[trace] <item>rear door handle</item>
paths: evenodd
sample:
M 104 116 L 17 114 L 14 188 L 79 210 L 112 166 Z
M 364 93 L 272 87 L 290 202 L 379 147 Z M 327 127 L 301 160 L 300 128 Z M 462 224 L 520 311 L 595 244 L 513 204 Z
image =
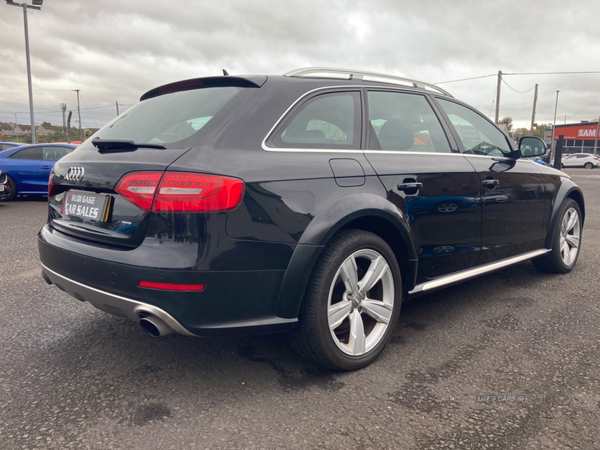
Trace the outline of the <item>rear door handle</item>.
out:
M 482 181 L 482 184 L 487 187 L 491 189 L 500 184 L 499 180 L 495 179 L 487 179 Z
M 417 190 L 423 187 L 423 184 L 419 182 L 411 182 L 407 183 L 401 183 L 397 185 L 397 189 L 401 191 L 413 190 Z

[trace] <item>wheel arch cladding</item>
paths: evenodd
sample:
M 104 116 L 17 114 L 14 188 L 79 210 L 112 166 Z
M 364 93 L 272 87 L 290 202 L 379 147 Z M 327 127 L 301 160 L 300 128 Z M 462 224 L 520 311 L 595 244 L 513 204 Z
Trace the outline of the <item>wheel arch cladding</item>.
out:
M 416 282 L 416 269 L 417 253 L 410 235 L 409 227 L 403 215 L 397 207 L 380 196 L 359 194 L 345 197 L 327 206 L 316 215 L 303 234 L 289 263 L 280 292 L 276 312 L 279 317 L 290 318 L 298 317 L 307 284 L 320 254 L 327 244 L 339 233 L 351 229 L 358 229 L 372 232 L 386 241 L 396 256 L 403 276 L 404 291 L 408 292 Z
M 573 181 L 569 180 L 564 180 L 556 197 L 551 215 L 550 225 L 546 237 L 546 247 L 551 249 L 552 243 L 552 238 L 555 227 L 559 225 L 560 218 L 559 217 L 560 209 L 565 200 L 569 198 L 574 200 L 579 206 L 581 213 L 581 221 L 583 226 L 585 218 L 585 207 L 583 195 L 581 191 Z

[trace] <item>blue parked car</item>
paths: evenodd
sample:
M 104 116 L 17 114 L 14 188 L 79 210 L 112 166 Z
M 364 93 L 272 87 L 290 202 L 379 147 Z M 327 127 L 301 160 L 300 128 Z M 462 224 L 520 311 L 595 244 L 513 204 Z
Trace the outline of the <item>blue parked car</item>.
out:
M 72 152 L 77 146 L 69 144 L 37 144 L 15 147 L 0 152 L 0 171 L 5 173 L 0 180 L 0 201 L 11 201 L 19 194 L 32 194 L 47 195 L 49 175 L 54 163 L 64 156 Z
M 7 142 L 1 141 L 0 144 L 0 152 L 5 151 L 3 150 L 11 149 L 17 147 L 24 145 L 23 144 L 11 142 Z

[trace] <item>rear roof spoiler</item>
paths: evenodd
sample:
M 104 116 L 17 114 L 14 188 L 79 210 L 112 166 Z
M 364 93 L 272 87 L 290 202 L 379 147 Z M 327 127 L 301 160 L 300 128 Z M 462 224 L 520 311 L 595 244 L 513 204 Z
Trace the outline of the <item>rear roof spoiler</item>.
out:
M 259 88 L 266 82 L 267 77 L 263 75 L 252 75 L 250 76 L 226 76 L 206 77 L 179 81 L 161 86 L 153 89 L 147 92 L 140 97 L 140 101 L 159 96 L 168 93 L 212 87 L 250 87 Z

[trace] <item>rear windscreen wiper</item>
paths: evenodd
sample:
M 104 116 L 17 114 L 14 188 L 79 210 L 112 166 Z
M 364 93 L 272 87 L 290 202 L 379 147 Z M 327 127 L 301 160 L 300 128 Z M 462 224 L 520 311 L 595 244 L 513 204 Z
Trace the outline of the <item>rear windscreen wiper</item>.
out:
M 144 143 L 137 143 L 133 141 L 129 140 L 105 139 L 96 138 L 92 140 L 92 144 L 97 147 L 99 152 L 120 152 L 131 151 L 135 150 L 139 148 L 144 148 L 167 149 L 164 145 L 160 144 Z

